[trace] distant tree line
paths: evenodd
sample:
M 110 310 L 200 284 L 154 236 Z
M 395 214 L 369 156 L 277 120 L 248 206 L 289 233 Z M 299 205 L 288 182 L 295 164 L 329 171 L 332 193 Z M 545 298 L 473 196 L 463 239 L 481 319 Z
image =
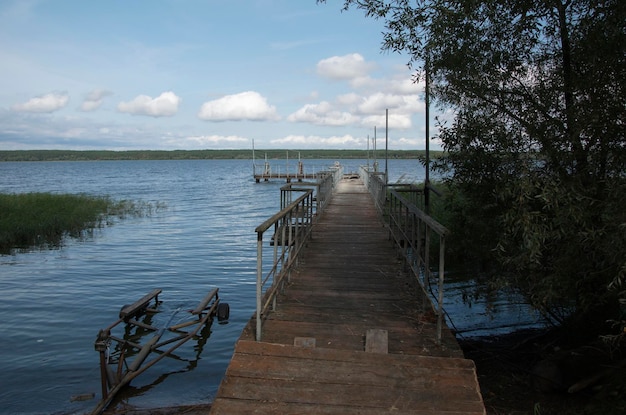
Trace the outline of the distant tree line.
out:
M 97 150 L 82 151 L 64 150 L 24 150 L 6 151 L 0 150 L 0 161 L 86 161 L 109 160 L 192 160 L 215 159 L 252 159 L 254 153 L 250 150 L 210 150 L 139 150 L 119 151 Z M 269 150 L 256 150 L 255 154 L 256 158 L 284 159 L 288 157 L 292 159 L 362 159 L 373 158 L 373 152 L 365 150 L 288 150 L 273 149 Z M 424 150 L 389 150 L 387 154 L 388 158 L 403 159 L 418 159 L 424 157 Z M 384 160 L 385 150 L 376 152 L 376 158 Z M 439 156 L 442 152 L 432 152 L 433 157 Z

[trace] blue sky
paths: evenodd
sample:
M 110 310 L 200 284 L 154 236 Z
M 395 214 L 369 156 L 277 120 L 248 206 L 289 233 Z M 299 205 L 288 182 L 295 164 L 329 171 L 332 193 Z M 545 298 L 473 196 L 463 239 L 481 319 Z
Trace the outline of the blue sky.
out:
M 358 10 L 341 11 L 342 1 L 334 0 L 318 5 L 315 0 L 116 0 L 100 1 L 70 0 L 0 0 L 0 150 L 38 149 L 113 150 L 152 149 L 250 149 L 253 141 L 257 149 L 286 148 L 366 149 L 377 128 L 377 147 L 385 146 L 385 109 L 389 110 L 389 149 L 421 149 L 425 148 L 423 85 L 413 83 L 407 56 L 381 51 L 383 22 L 367 18 Z

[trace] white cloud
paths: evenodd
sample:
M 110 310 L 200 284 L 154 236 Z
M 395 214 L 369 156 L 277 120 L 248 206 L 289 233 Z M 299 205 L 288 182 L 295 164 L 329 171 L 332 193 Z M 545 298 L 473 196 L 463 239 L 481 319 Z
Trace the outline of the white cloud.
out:
M 267 99 L 257 92 L 253 91 L 247 91 L 241 93 L 225 96 L 216 100 L 205 102 L 197 115 L 199 119 L 210 121 L 228 121 L 251 120 L 255 121 L 274 120 L 279 119 L 275 107 L 268 104 Z
M 380 114 L 385 112 L 385 109 L 389 109 L 390 112 L 403 113 L 413 113 L 422 112 L 424 109 L 424 105 L 417 95 L 399 95 L 380 93 L 380 92 L 364 98 L 358 107 L 359 112 L 365 114 Z
M 393 108 L 397 108 L 403 105 L 404 101 L 402 96 L 392 95 L 381 93 L 377 93 L 366 97 L 358 106 L 360 112 L 366 114 L 380 114 L 385 112 L 385 109 Z
M 320 76 L 336 80 L 351 80 L 365 77 L 368 72 L 373 66 L 372 64 L 366 62 L 362 55 L 356 53 L 342 56 L 335 56 L 319 61 L 317 65 L 317 72 Z
M 345 111 L 340 111 L 336 109 L 329 103 L 323 100 L 320 104 L 308 104 L 288 116 L 287 120 L 293 122 L 304 122 L 318 125 L 339 126 L 343 126 L 359 122 L 359 117 L 355 116 L 349 112 Z
M 50 113 L 61 109 L 66 106 L 69 101 L 69 96 L 64 93 L 51 93 L 33 98 L 24 103 L 14 105 L 12 108 L 15 111 L 23 112 L 46 113 Z
M 393 140 L 392 139 L 392 143 L 396 146 L 400 148 L 415 148 L 424 143 L 424 138 L 415 138 L 401 137 L 401 138 Z
M 379 92 L 368 96 L 362 96 L 355 93 L 350 93 L 337 96 L 336 101 L 332 103 L 325 101 L 315 104 L 307 104 L 288 116 L 287 120 L 291 122 L 299 122 L 329 126 L 341 126 L 354 125 L 370 127 L 385 125 L 385 111 L 389 110 L 389 128 L 407 129 L 412 127 L 412 115 L 424 111 L 424 103 L 418 99 L 418 95 L 396 95 Z
M 339 148 L 343 149 L 352 148 L 359 148 L 365 146 L 365 140 L 363 139 L 356 138 L 350 135 L 325 137 L 315 136 L 294 135 L 290 135 L 280 139 L 271 140 L 271 144 L 288 147 L 311 148 Z
M 177 112 L 181 99 L 172 92 L 168 91 L 153 99 L 149 96 L 145 95 L 140 95 L 131 101 L 127 102 L 120 102 L 117 107 L 119 112 L 129 113 L 133 115 L 144 115 L 156 117 L 174 116 Z
M 81 102 L 80 110 L 85 112 L 97 110 L 102 104 L 104 98 L 112 94 L 112 92 L 106 90 L 100 89 L 96 89 L 89 92 L 82 103 Z
M 425 86 L 423 81 L 416 83 L 411 78 L 403 77 L 398 79 L 394 79 L 388 82 L 388 86 L 386 90 L 390 93 L 405 95 L 423 94 Z
M 197 148 L 197 146 L 205 147 L 206 146 L 218 146 L 222 147 L 227 146 L 232 146 L 232 148 L 242 148 L 242 145 L 246 146 L 249 144 L 250 140 L 246 138 L 238 136 L 201 135 L 203 136 L 193 136 L 187 137 L 187 141 L 194 144 L 194 148 Z
M 337 101 L 339 105 L 345 105 L 350 106 L 358 104 L 362 99 L 363 98 L 359 95 L 355 93 L 347 93 L 349 94 L 345 94 L 337 96 Z
M 394 113 L 390 111 L 389 113 L 388 120 L 386 120 L 385 114 L 379 115 L 373 115 L 363 118 L 362 123 L 365 126 L 373 128 L 373 127 L 384 128 L 387 122 L 390 129 L 408 129 L 412 127 L 412 122 L 410 114 L 402 113 Z

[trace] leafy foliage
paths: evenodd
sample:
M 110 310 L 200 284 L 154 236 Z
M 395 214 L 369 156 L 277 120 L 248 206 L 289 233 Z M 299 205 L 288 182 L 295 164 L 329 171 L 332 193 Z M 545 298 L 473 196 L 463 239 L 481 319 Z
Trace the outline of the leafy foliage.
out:
M 478 255 L 491 264 L 498 264 L 496 282 L 519 289 L 538 308 L 560 321 L 570 314 L 592 313 L 604 304 L 615 304 L 617 292 L 624 298 L 626 261 L 625 171 L 626 159 L 626 2 L 619 0 L 520 0 L 516 1 L 444 0 L 344 0 L 344 8 L 355 7 L 386 22 L 383 49 L 409 53 L 410 64 L 417 68 L 417 78 L 430 77 L 431 93 L 438 106 L 455 113 L 451 122 L 440 121 L 440 139 L 448 153 L 436 166 L 449 175 L 454 197 L 448 205 L 455 214 L 449 226 L 463 241 L 467 256 Z

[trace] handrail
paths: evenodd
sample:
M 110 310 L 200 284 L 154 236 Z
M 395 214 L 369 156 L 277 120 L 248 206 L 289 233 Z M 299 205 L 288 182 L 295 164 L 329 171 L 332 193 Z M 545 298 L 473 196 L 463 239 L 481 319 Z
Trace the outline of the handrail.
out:
M 430 287 L 432 271 L 430 262 L 431 234 L 438 236 L 439 252 L 439 261 L 437 270 L 438 282 L 437 304 L 434 310 L 437 316 L 437 343 L 440 344 L 442 338 L 445 265 L 445 239 L 449 232 L 445 227 L 417 207 L 416 203 L 406 198 L 402 191 L 385 185 L 378 175 L 371 173 L 362 167 L 361 174 L 367 176 L 368 187 L 380 212 L 388 217 L 389 233 L 427 296 L 427 287 Z M 410 189 L 413 194 L 417 189 Z
M 332 191 L 339 179 L 341 179 L 343 168 L 338 169 L 333 169 L 329 171 L 318 172 L 317 175 L 318 179 L 314 182 L 308 182 L 288 183 L 281 187 L 281 209 L 285 208 L 288 204 L 292 202 L 293 196 L 293 192 L 302 192 L 311 189 L 315 189 L 315 195 L 314 195 L 316 203 L 315 208 L 315 214 L 322 212 L 329 201 L 332 194 Z
M 262 324 L 270 308 L 275 311 L 276 305 L 276 297 L 279 292 L 283 288 L 285 281 L 289 281 L 292 269 L 298 264 L 298 257 L 306 243 L 312 235 L 314 221 L 322 212 L 330 199 L 335 184 L 344 171 L 339 167 L 326 172 L 319 172 L 317 183 L 309 183 L 287 184 L 281 188 L 281 210 L 265 221 L 255 229 L 257 236 L 256 326 L 256 340 L 260 341 L 262 337 Z M 272 229 L 274 233 L 269 242 L 273 248 L 271 265 L 264 275 L 264 255 L 268 255 L 264 250 L 264 234 Z M 303 192 L 299 197 L 291 201 L 293 192 Z
M 278 292 L 278 288 L 283 286 L 285 279 L 289 280 L 292 268 L 296 265 L 299 253 L 310 236 L 312 231 L 313 209 L 313 190 L 307 189 L 304 194 L 299 197 L 292 203 L 254 229 L 257 234 L 257 265 L 256 298 L 256 340 L 260 342 L 262 335 L 262 321 L 271 303 L 272 311 L 276 306 L 276 296 Z M 270 243 L 273 247 L 273 263 L 267 274 L 263 276 L 263 245 L 265 232 L 271 229 L 275 230 Z
M 368 170 L 367 166 L 360 166 L 359 175 L 364 184 L 371 194 L 374 200 L 375 204 L 380 213 L 384 209 L 386 197 L 386 186 L 383 180 L 384 176 L 384 173 Z

